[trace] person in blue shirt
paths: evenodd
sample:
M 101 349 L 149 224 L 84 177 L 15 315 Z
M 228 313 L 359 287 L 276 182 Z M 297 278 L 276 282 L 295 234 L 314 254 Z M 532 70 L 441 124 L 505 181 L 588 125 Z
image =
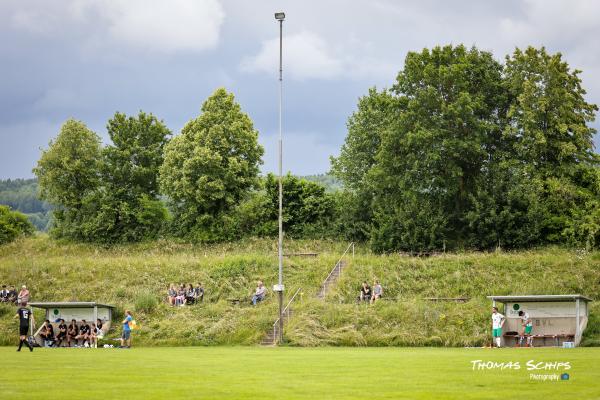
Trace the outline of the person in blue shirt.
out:
M 131 346 L 131 328 L 130 324 L 133 319 L 133 315 L 132 317 L 131 311 L 127 310 L 125 312 L 125 319 L 122 321 L 123 327 L 122 335 L 121 340 L 121 348 L 130 348 Z M 127 343 L 127 345 L 124 344 Z

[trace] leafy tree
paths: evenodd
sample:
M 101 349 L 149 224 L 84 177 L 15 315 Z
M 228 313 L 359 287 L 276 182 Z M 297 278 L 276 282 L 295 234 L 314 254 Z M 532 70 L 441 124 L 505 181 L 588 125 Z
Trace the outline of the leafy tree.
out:
M 512 55 L 506 59 L 506 66 L 504 71 L 507 90 L 511 100 L 508 116 L 508 122 L 503 133 L 512 143 L 512 150 L 516 152 L 517 157 L 528 165 L 533 170 L 546 176 L 556 176 L 575 164 L 598 161 L 593 148 L 593 137 L 596 130 L 587 124 L 593 122 L 598 108 L 595 104 L 588 103 L 585 99 L 586 92 L 582 86 L 579 70 L 571 70 L 567 63 L 563 61 L 560 53 L 548 54 L 545 48 L 537 49 L 529 47 L 525 50 L 516 49 Z
M 57 236 L 78 239 L 82 239 L 81 224 L 85 216 L 82 209 L 87 197 L 93 196 L 100 183 L 99 168 L 101 161 L 100 138 L 85 126 L 82 122 L 70 119 L 62 126 L 59 134 L 55 140 L 50 142 L 48 149 L 43 151 L 41 157 L 33 171 L 38 178 L 41 199 L 46 200 L 56 208 L 53 213 L 54 225 L 53 233 Z
M 393 90 L 400 105 L 398 116 L 384 133 L 380 150 L 376 157 L 377 163 L 370 175 L 376 193 L 374 207 L 375 229 L 383 229 L 381 233 L 375 233 L 372 240 L 387 238 L 385 248 L 403 248 L 412 249 L 420 243 L 426 248 L 442 248 L 448 242 L 451 247 L 464 245 L 467 234 L 464 216 L 469 209 L 471 195 L 475 193 L 481 172 L 489 158 L 486 150 L 490 139 L 499 135 L 498 118 L 502 111 L 503 99 L 501 76 L 502 67 L 489 53 L 460 46 L 446 46 L 407 55 L 404 70 L 400 72 Z M 388 231 L 392 226 L 415 231 L 391 235 Z M 408 236 L 413 238 L 408 242 L 400 238 Z
M 33 234 L 34 228 L 25 215 L 17 211 L 13 211 L 7 206 L 0 205 L 0 245 L 11 242 L 20 236 Z
M 259 166 L 262 162 L 263 148 L 257 143 L 258 135 L 249 116 L 242 112 L 240 105 L 236 103 L 233 95 L 221 88 L 217 90 L 206 100 L 201 109 L 201 115 L 187 123 L 179 136 L 174 137 L 165 148 L 165 159 L 160 171 L 160 181 L 162 189 L 172 202 L 171 206 L 174 214 L 174 228 L 176 235 L 193 235 L 199 240 L 209 240 L 222 239 L 222 222 L 220 218 L 242 200 L 248 192 L 258 184 Z
M 117 112 L 108 122 L 107 128 L 112 144 L 106 146 L 102 151 L 101 177 L 102 187 L 86 202 L 86 213 L 90 216 L 83 226 L 85 236 L 94 241 L 110 243 L 138 241 L 156 237 L 160 231 L 163 223 L 167 218 L 167 210 L 158 197 L 159 193 L 158 181 L 159 169 L 163 161 L 163 149 L 170 135 L 168 128 L 153 115 L 140 112 L 137 117 L 129 116 Z
M 349 222 L 342 226 L 353 235 L 363 234 L 377 251 L 453 248 L 525 247 L 541 243 L 569 242 L 575 245 L 598 246 L 600 195 L 598 174 L 600 158 L 594 151 L 592 140 L 595 130 L 588 125 L 594 120 L 597 106 L 586 102 L 578 70 L 572 71 L 559 54 L 549 55 L 545 49 L 516 50 L 502 66 L 489 53 L 462 46 L 446 46 L 408 53 L 404 67 L 391 91 L 379 93 L 373 90 L 359 101 L 358 111 L 349 118 L 347 137 L 339 158 L 332 160 L 332 172 L 342 180 L 349 193 L 343 211 Z
M 171 134 L 169 129 L 153 115 L 140 112 L 137 117 L 130 116 L 117 112 L 108 122 L 107 128 L 112 144 L 107 146 L 103 150 L 104 161 L 103 170 L 103 181 L 113 189 L 117 189 L 125 195 L 131 198 L 136 198 L 142 195 L 146 195 L 155 198 L 159 196 L 159 186 L 158 181 L 159 169 L 163 162 L 163 150 Z

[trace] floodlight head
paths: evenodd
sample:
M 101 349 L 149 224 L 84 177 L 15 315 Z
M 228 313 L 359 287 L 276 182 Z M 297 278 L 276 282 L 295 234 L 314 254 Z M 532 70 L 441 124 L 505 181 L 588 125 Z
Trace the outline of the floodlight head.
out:
M 285 18 L 285 13 L 283 12 L 279 12 L 275 13 L 275 19 L 279 21 L 283 21 Z

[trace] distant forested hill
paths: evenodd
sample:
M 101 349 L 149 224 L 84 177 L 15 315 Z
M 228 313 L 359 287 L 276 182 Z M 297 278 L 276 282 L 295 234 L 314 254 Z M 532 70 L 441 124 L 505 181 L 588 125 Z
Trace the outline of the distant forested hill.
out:
M 342 182 L 333 176 L 329 174 L 315 174 L 317 175 L 312 175 L 298 176 L 298 178 L 305 179 L 314 182 L 319 183 L 325 186 L 327 192 L 334 192 L 342 189 L 343 187 Z
M 40 200 L 37 195 L 38 188 L 37 179 L 10 179 L 6 180 L 0 180 L 0 205 L 8 205 L 12 210 L 17 210 L 27 215 L 29 219 L 38 230 L 45 231 L 47 230 L 50 217 L 51 206 L 47 203 Z

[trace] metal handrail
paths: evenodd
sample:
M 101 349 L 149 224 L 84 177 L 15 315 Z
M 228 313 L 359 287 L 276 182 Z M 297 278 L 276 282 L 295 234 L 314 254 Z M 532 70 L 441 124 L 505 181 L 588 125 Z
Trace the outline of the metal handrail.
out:
M 300 292 L 301 288 L 298 288 L 285 307 L 282 311 L 282 315 L 286 315 L 285 314 L 290 305 L 297 295 Z M 280 319 L 279 318 L 273 323 L 274 329 L 278 326 L 278 323 Z
M 353 254 L 354 252 L 354 242 L 351 242 L 346 249 L 340 258 L 323 282 L 322 286 L 324 286 L 327 281 L 329 278 L 333 273 L 341 262 L 344 257 L 348 251 L 352 246 L 353 250 Z

